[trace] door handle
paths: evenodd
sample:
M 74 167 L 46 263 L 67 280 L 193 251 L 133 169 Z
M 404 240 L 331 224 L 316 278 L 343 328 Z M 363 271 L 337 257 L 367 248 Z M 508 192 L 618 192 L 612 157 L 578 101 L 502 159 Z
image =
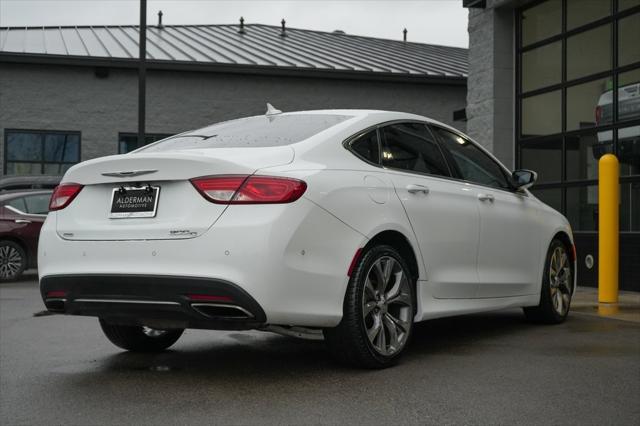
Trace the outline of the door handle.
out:
M 481 193 L 479 195 L 478 193 L 478 198 L 481 202 L 482 201 L 494 202 L 494 196 L 490 194 L 485 194 Z
M 425 194 L 425 195 L 429 193 L 429 188 L 425 186 L 421 185 L 413 184 L 411 184 L 406 186 L 407 191 L 411 194 L 421 193 Z
M 15 219 L 14 222 L 17 223 L 26 224 L 33 223 L 30 220 L 24 219 Z

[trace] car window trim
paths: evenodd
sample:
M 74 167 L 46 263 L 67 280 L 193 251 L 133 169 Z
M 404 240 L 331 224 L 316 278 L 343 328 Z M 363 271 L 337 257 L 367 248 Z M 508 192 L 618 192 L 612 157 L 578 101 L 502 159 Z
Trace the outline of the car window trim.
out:
M 343 146 L 351 153 L 361 160 L 369 164 L 377 167 L 381 167 L 381 139 L 379 130 L 378 125 L 374 125 L 362 130 L 343 141 Z M 378 148 L 378 162 L 376 163 L 370 161 L 359 154 L 353 149 L 352 145 L 356 142 L 362 137 L 371 132 L 372 131 L 376 131 L 376 140 Z
M 521 196 L 530 196 L 527 190 L 522 191 L 512 186 L 512 182 L 508 179 L 510 189 L 499 188 L 467 180 L 453 175 L 453 169 L 450 163 L 449 152 L 442 147 L 440 139 L 430 127 L 436 127 L 453 133 L 463 138 L 478 147 L 487 154 L 487 150 L 471 139 L 455 129 L 426 121 L 414 119 L 396 119 L 372 125 L 364 129 L 345 139 L 342 144 L 345 149 L 364 162 L 377 168 L 390 172 L 440 179 L 457 183 L 464 183 L 504 192 Z M 413 122 L 425 125 L 433 135 L 444 157 L 450 172 L 450 176 L 436 175 L 401 169 L 390 168 L 382 165 L 381 156 L 382 153 L 380 129 L 388 125 L 408 122 Z M 361 136 L 374 129 L 377 129 L 378 143 L 378 159 L 379 163 L 373 163 L 361 157 L 350 148 L 351 143 Z M 508 178 L 510 172 L 506 167 L 499 162 L 497 163 L 505 173 Z M 491 155 L 488 157 L 496 162 Z
M 428 126 L 440 129 L 454 134 L 460 137 L 477 148 L 486 155 L 489 160 L 498 165 L 499 169 L 501 170 L 506 181 L 510 188 L 502 188 L 489 185 L 464 179 L 461 175 L 457 177 L 452 177 L 452 179 L 484 187 L 507 192 L 510 193 L 515 193 L 519 194 L 523 192 L 514 186 L 510 176 L 511 176 L 511 172 L 501 163 L 494 158 L 492 154 L 479 144 L 463 134 L 461 132 L 435 124 L 430 123 Z M 447 161 L 454 161 L 450 158 L 451 154 L 443 145 L 442 149 L 446 152 L 446 157 Z M 437 136 L 438 142 L 442 145 L 441 137 L 434 131 L 433 133 Z M 456 174 L 460 173 L 456 166 Z
M 423 176 L 430 176 L 448 178 L 453 177 L 452 171 L 434 134 L 425 123 L 418 120 L 397 120 L 396 122 L 387 124 L 382 126 L 379 126 L 378 129 L 380 144 L 386 147 L 387 145 L 386 137 L 383 137 L 383 132 L 384 128 L 393 126 L 398 124 L 411 123 L 417 123 L 423 125 L 425 129 L 432 137 L 433 141 L 441 155 L 449 175 L 443 175 L 416 171 L 412 170 L 390 167 L 383 164 L 381 152 L 380 153 L 380 163 L 382 167 L 388 170 L 395 170 Z

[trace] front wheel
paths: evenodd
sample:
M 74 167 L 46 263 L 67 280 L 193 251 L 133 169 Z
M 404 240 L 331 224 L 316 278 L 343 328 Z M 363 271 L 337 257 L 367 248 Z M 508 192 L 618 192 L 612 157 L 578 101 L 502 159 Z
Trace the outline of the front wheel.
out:
M 411 335 L 415 310 L 415 282 L 406 263 L 396 249 L 387 245 L 379 245 L 371 248 L 360 258 L 352 274 L 345 297 L 343 318 L 338 327 L 324 330 L 325 340 L 332 355 L 340 361 L 352 365 L 369 368 L 383 368 L 394 364 L 403 352 Z
M 548 251 L 544 269 L 540 301 L 538 306 L 524 308 L 524 313 L 528 320 L 550 324 L 555 324 L 563 322 L 568 315 L 573 291 L 573 269 L 572 264 L 567 252 L 566 246 L 560 240 L 554 239 L 551 244 Z
M 159 352 L 164 350 L 173 345 L 185 331 L 182 329 L 164 330 L 154 329 L 144 326 L 129 326 L 108 324 L 105 320 L 100 319 L 100 324 L 103 331 L 106 336 L 114 345 L 132 352 Z

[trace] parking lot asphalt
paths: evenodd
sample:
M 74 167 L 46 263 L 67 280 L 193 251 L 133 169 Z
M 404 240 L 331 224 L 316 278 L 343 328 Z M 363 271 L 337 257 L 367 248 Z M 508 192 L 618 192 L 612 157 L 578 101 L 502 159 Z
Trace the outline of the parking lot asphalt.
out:
M 18 283 L 0 283 L 0 423 L 4 425 L 35 424 L 347 424 L 596 424 L 637 425 L 640 413 L 640 324 L 576 313 L 559 327 L 527 324 L 519 310 L 430 321 L 418 325 L 407 354 L 398 366 L 381 371 L 362 371 L 333 364 L 321 342 L 303 341 L 262 332 L 224 332 L 189 330 L 171 350 L 160 354 L 128 354 L 111 345 L 104 337 L 95 318 L 33 315 L 44 310 L 33 274 Z

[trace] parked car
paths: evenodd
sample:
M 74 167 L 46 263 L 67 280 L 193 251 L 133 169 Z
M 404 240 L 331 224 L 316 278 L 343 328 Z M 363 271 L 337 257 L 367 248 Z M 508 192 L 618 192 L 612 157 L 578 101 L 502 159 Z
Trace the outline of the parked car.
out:
M 618 157 L 621 164 L 627 164 L 631 169 L 630 174 L 637 174 L 640 169 L 640 126 L 636 125 L 618 129 Z M 640 82 L 624 85 L 618 89 L 618 115 L 620 121 L 640 118 Z M 611 124 L 613 116 L 613 90 L 607 90 L 599 97 L 595 112 L 596 125 L 602 125 Z M 594 158 L 599 159 L 603 154 L 613 152 L 613 131 L 597 132 L 598 143 L 594 144 L 592 148 Z
M 0 193 L 2 192 L 14 190 L 45 189 L 53 189 L 59 184 L 62 177 L 60 176 L 51 176 L 40 175 L 36 176 L 7 176 L 0 178 Z
M 575 286 L 575 253 L 569 221 L 536 198 L 526 189 L 534 183 L 537 174 L 527 170 L 509 171 L 488 152 L 455 129 L 425 117 L 406 113 L 360 110 L 334 110 L 282 113 L 270 107 L 267 114 L 220 123 L 153 143 L 128 154 L 94 159 L 72 167 L 52 196 L 49 215 L 42 230 L 39 254 L 41 293 L 46 306 L 51 312 L 98 317 L 104 333 L 115 345 L 131 351 L 159 351 L 174 344 L 186 328 L 239 330 L 258 329 L 324 341 L 339 360 L 374 369 L 393 364 L 405 350 L 415 322 L 433 318 L 521 306 L 529 319 L 558 324 L 566 318 Z
M 0 281 L 16 280 L 26 268 L 37 267 L 37 249 L 40 230 L 48 212 L 48 206 L 52 190 L 34 190 L 30 191 L 12 191 L 0 193 Z

